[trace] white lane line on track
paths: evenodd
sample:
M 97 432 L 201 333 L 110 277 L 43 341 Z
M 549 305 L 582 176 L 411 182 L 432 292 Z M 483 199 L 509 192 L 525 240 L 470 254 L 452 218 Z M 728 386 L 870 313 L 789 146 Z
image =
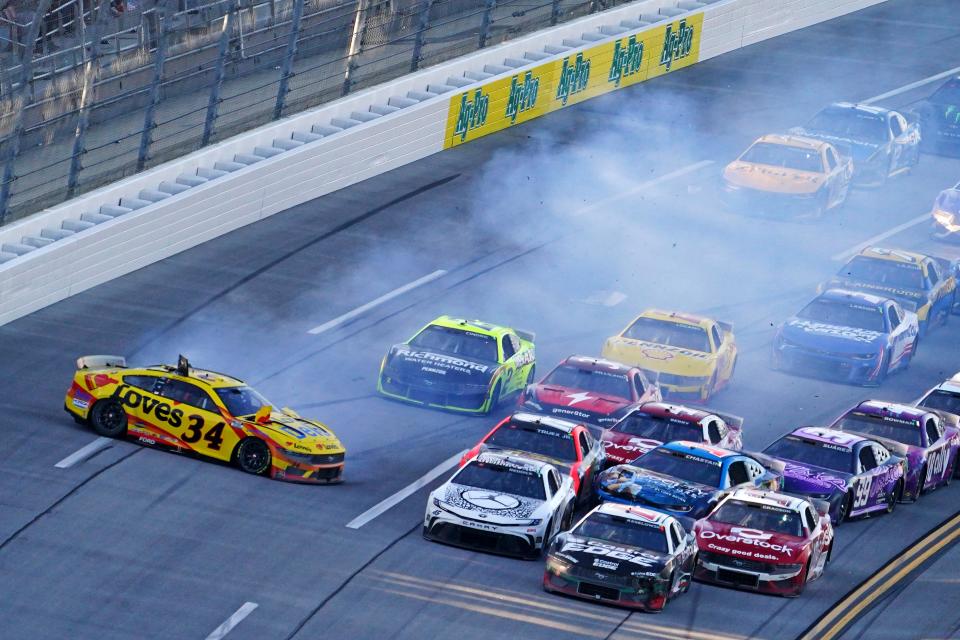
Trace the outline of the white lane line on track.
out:
M 663 175 L 641 183 L 627 190 L 612 195 L 592 203 L 574 211 L 574 215 L 580 215 L 603 207 L 610 204 L 658 185 L 700 170 L 715 163 L 711 160 L 704 160 L 678 169 Z
M 220 640 L 224 637 L 243 620 L 258 607 L 258 604 L 253 602 L 246 602 L 225 621 L 207 636 L 205 640 Z
M 926 213 L 909 220 L 869 239 L 831 257 L 832 261 L 843 261 L 858 253 L 865 248 L 885 239 L 897 234 L 911 227 L 915 226 L 931 219 L 929 213 Z
M 943 79 L 960 72 L 960 66 L 952 69 L 939 73 L 876 96 L 866 99 L 860 103 L 869 105 L 937 81 Z
M 106 437 L 100 437 L 56 463 L 54 467 L 64 469 L 69 468 L 91 457 L 96 453 L 105 448 L 111 446 L 112 440 Z
M 413 483 L 382 501 L 347 523 L 346 528 L 358 529 L 382 514 L 457 465 L 461 458 L 468 450 L 464 450 L 455 454 L 432 469 Z
M 316 335 L 337 327 L 376 307 L 401 295 L 448 274 L 446 270 L 441 269 L 433 272 L 414 281 L 397 288 L 361 306 L 334 319 L 310 329 L 307 333 Z

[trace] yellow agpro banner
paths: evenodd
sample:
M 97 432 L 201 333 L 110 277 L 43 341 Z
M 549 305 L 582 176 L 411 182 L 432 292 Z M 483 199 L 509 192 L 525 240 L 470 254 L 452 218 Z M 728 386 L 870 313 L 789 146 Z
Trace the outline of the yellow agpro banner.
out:
M 703 17 L 702 11 L 674 22 L 661 24 L 652 29 L 621 37 L 615 40 L 521 72 L 510 77 L 493 80 L 479 87 L 455 95 L 451 100 L 445 134 L 444 147 L 450 148 L 590 98 L 692 65 L 698 61 Z

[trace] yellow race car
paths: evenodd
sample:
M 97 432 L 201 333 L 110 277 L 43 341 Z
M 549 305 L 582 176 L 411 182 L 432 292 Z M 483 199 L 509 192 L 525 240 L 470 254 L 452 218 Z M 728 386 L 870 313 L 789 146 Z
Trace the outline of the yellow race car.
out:
M 828 210 L 841 206 L 846 200 L 853 175 L 853 162 L 849 155 L 841 154 L 836 146 L 828 142 L 791 135 L 767 135 L 758 139 L 736 160 L 728 165 L 723 172 L 722 198 L 728 206 L 739 211 L 752 211 L 763 213 L 819 217 Z
M 77 370 L 65 399 L 65 409 L 78 422 L 88 425 L 99 435 L 114 438 L 127 437 L 147 445 L 196 454 L 235 464 L 243 471 L 254 474 L 268 474 L 273 478 L 306 483 L 336 483 L 342 480 L 345 450 L 335 435 L 324 425 L 301 417 L 290 409 L 275 410 L 263 396 L 239 380 L 216 372 L 192 368 L 182 355 L 176 367 L 164 365 L 128 369 L 124 358 L 116 356 L 88 356 L 77 359 Z
M 602 357 L 644 369 L 652 379 L 656 379 L 665 397 L 707 401 L 711 396 L 730 382 L 736 366 L 737 350 L 732 324 L 694 315 L 656 310 L 645 310 L 618 335 L 607 339 L 602 350 Z

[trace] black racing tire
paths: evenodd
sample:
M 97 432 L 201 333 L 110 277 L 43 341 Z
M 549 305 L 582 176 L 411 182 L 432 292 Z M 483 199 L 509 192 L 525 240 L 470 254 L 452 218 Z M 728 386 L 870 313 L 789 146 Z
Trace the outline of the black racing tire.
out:
M 487 408 L 484 412 L 484 415 L 488 415 L 497 409 L 500 403 L 501 387 L 500 381 L 498 381 L 495 386 L 488 403 Z
M 103 437 L 119 438 L 127 434 L 128 417 L 120 401 L 115 398 L 108 398 L 95 403 L 89 412 L 89 423 L 94 432 Z
M 234 451 L 234 460 L 237 465 L 242 471 L 255 475 L 261 475 L 265 473 L 269 470 L 271 463 L 271 453 L 267 443 L 256 437 L 248 437 L 241 441 L 236 447 Z
M 811 566 L 810 564 L 810 560 L 808 560 L 803 571 L 804 578 L 802 582 L 791 596 L 792 597 L 798 597 L 803 594 L 809 580 L 810 570 Z
M 897 503 L 902 498 L 903 488 L 903 481 L 902 479 L 897 482 L 893 491 L 892 495 L 888 496 L 888 502 L 886 512 L 888 514 L 892 513 L 895 509 Z
M 838 527 L 848 520 L 850 516 L 850 512 L 852 511 L 852 503 L 853 497 L 848 491 L 843 498 L 837 520 L 833 525 L 834 527 Z
M 928 468 L 926 462 L 920 469 L 918 485 L 916 495 L 914 501 L 918 500 L 921 495 L 925 495 L 929 492 L 924 488 L 925 481 L 927 474 Z
M 832 559 L 832 554 L 833 546 L 834 544 L 832 539 L 829 547 L 828 547 L 826 560 L 826 564 L 828 564 Z

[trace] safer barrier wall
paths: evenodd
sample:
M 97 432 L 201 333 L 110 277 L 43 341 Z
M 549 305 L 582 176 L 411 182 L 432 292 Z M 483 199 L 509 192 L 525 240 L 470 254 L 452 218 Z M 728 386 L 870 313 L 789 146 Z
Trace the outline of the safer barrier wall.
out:
M 656 77 L 745 46 L 887 0 L 720 0 L 665 21 L 635 29 L 623 29 L 623 21 L 635 20 L 641 14 L 677 5 L 663 0 L 644 0 L 487 49 L 255 130 L 112 185 L 0 229 L 0 243 L 18 242 L 21 237 L 136 194 L 186 172 L 192 172 L 299 131 L 309 131 L 311 125 L 387 102 L 388 98 L 444 82 L 447 78 L 524 57 L 525 53 L 599 31 L 610 35 L 483 80 L 277 155 L 43 247 L 0 265 L 0 325 L 55 302 L 273 214 L 445 149 L 460 145 L 589 98 Z

